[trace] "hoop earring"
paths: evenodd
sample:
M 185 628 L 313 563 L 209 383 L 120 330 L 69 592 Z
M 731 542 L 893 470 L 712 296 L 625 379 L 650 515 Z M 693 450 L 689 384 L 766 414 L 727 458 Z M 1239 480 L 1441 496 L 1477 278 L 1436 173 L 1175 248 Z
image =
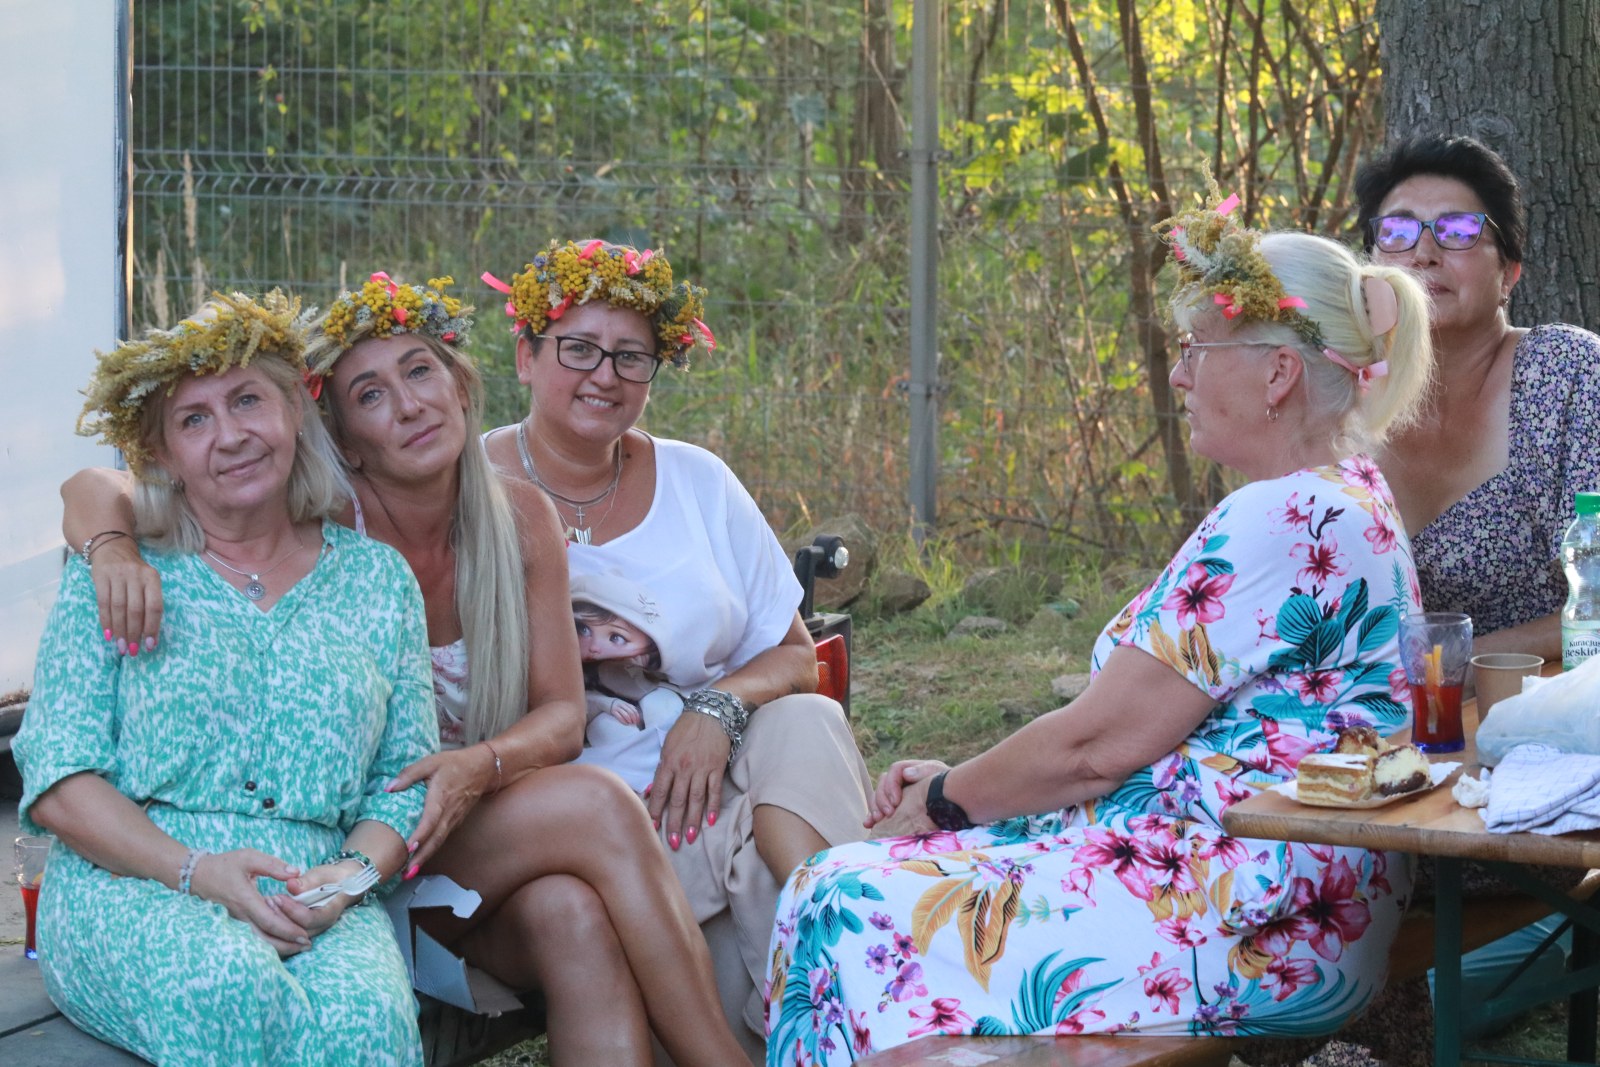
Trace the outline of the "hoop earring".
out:
M 1280 417 L 1280 413 L 1276 406 L 1269 404 L 1267 411 L 1267 422 L 1277 422 Z

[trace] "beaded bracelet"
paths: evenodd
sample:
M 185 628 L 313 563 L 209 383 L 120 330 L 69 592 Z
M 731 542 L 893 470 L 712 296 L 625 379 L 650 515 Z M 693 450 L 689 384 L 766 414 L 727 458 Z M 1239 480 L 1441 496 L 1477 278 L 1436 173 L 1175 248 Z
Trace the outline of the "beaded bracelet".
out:
M 129 533 L 119 530 L 106 530 L 95 534 L 86 540 L 78 551 L 81 558 L 92 567 L 92 552 L 97 548 L 116 539 L 131 537 Z
M 190 848 L 179 872 L 177 891 L 184 895 L 191 895 L 191 887 L 192 879 L 200 859 L 210 854 L 206 851 Z

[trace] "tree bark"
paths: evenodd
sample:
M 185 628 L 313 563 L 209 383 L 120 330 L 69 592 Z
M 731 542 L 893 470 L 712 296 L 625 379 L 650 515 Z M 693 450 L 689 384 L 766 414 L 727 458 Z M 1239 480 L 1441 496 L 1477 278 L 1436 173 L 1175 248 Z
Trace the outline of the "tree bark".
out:
M 1523 183 L 1530 231 L 1521 278 L 1509 309 L 1515 324 L 1524 325 L 1563 321 L 1596 330 L 1600 322 L 1600 146 L 1600 0 L 1379 0 L 1386 128 L 1390 140 L 1419 132 L 1474 136 L 1502 154 Z

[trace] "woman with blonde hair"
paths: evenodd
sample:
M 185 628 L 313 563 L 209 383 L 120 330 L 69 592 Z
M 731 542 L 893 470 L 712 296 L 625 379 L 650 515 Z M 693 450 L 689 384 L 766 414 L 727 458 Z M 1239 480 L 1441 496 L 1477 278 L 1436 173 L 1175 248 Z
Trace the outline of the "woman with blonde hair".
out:
M 40 900 L 41 968 L 49 993 L 67 1016 L 91 1034 L 159 1063 L 249 1064 L 346 1062 L 422 1064 L 415 1007 L 384 910 L 354 906 L 382 879 L 400 870 L 423 803 L 423 787 L 387 788 L 396 774 L 437 746 L 425 673 L 423 602 L 399 555 L 330 521 L 348 492 L 334 452 L 302 383 L 304 338 L 295 303 L 275 292 L 259 301 L 223 295 L 170 331 L 157 330 L 101 356 L 79 428 L 121 448 L 134 472 L 139 538 L 109 529 L 86 538 L 68 568 L 40 649 L 33 699 L 14 748 L 24 778 L 21 823 L 58 835 Z M 136 657 L 120 657 L 99 638 L 89 567 L 109 558 L 112 544 L 143 557 L 165 583 L 169 641 Z
M 790 880 L 779 903 L 768 981 L 769 1064 L 835 1064 L 927 1034 L 1089 1033 L 1295 1035 L 1334 1031 L 1379 990 L 1411 880 L 1403 855 L 1231 838 L 1221 828 L 1226 807 L 1290 777 L 1303 754 L 1332 749 L 1339 727 L 1364 725 L 1389 735 L 1408 725 L 1408 708 L 1390 687 L 1398 667 L 1397 618 L 1418 608 L 1416 578 L 1403 528 L 1380 471 L 1363 451 L 1412 418 L 1430 375 L 1426 298 L 1405 272 L 1363 264 L 1334 241 L 1298 234 L 1263 234 L 1236 225 L 1233 198 L 1162 224 L 1180 273 L 1172 308 L 1181 336 L 1170 382 L 1183 393 L 1193 450 L 1249 479 L 1204 519 L 1161 573 L 1105 628 L 1092 653 L 1093 682 L 1082 696 L 954 768 L 933 760 L 898 761 L 879 779 L 871 821 L 882 840 L 835 848 L 809 859 Z
M 481 378 L 461 346 L 471 326 L 468 309 L 444 292 L 448 278 L 410 286 L 380 274 L 330 307 L 308 347 L 308 378 L 348 465 L 355 496 L 346 518 L 357 530 L 399 550 L 422 587 L 433 670 L 435 706 L 445 749 L 394 774 L 391 790 L 426 780 L 429 802 L 406 846 L 412 851 L 404 876 L 441 874 L 478 893 L 483 901 L 470 919 L 437 913 L 422 920 L 422 930 L 514 989 L 539 989 L 546 1001 L 553 1063 L 649 1063 L 652 1031 L 680 1063 L 731 1064 L 745 1061 L 716 1008 L 709 958 L 683 894 L 675 887 L 643 807 L 618 778 L 597 768 L 565 765 L 581 748 L 585 712 L 575 633 L 570 622 L 565 558 L 554 509 L 534 487 L 499 483 L 474 434 L 482 413 Z M 85 495 L 69 482 L 68 534 L 95 521 L 72 518 Z M 137 587 L 144 577 L 136 572 L 118 586 Z

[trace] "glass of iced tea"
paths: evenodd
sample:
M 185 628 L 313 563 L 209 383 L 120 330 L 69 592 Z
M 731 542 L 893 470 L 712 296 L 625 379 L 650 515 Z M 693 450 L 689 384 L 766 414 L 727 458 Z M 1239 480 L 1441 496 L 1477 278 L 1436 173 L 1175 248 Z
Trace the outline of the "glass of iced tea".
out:
M 1465 747 L 1461 709 L 1463 689 L 1472 648 L 1472 622 L 1470 616 L 1460 613 L 1426 612 L 1406 616 L 1400 621 L 1399 636 L 1402 661 L 1411 695 L 1414 712 L 1412 740 L 1423 751 L 1433 753 L 1457 752 Z
M 24 953 L 27 959 L 38 959 L 35 941 L 36 913 L 38 898 L 47 858 L 53 839 L 46 836 L 20 836 L 15 839 L 14 848 L 16 878 L 22 894 L 25 917 L 25 935 Z

